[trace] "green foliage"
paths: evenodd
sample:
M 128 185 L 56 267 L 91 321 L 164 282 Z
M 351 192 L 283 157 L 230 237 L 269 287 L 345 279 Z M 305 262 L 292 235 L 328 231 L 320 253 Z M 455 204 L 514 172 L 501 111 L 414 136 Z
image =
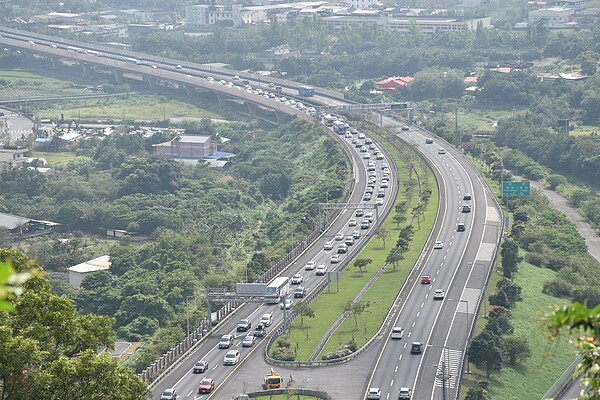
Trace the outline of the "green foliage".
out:
M 600 370 L 598 366 L 600 362 L 599 340 L 600 336 L 600 304 L 593 309 L 588 309 L 585 304 L 578 303 L 574 303 L 559 309 L 549 316 L 549 329 L 553 335 L 557 335 L 562 327 L 568 328 L 570 331 L 579 330 L 584 334 L 578 340 L 576 344 L 582 357 L 582 361 L 576 371 L 576 375 L 581 376 L 584 395 L 579 398 L 586 399 L 595 399 L 600 397 Z M 585 335 L 591 332 L 591 336 Z
M 531 351 L 527 339 L 522 337 L 514 336 L 510 336 L 503 338 L 503 342 L 505 354 L 505 358 L 509 365 L 515 365 L 519 362 L 525 360 L 531 356 Z
M 480 334 L 473 338 L 468 349 L 468 353 L 469 361 L 473 363 L 480 369 L 485 370 L 487 380 L 493 371 L 499 371 L 502 367 L 503 359 L 504 355 L 502 338 L 489 330 L 483 330 Z
M 519 255 L 519 251 L 518 244 L 515 240 L 507 239 L 502 244 L 501 254 L 502 258 L 502 268 L 504 276 L 509 279 L 512 278 L 515 273 L 518 272 L 518 264 L 522 261 L 522 257 Z

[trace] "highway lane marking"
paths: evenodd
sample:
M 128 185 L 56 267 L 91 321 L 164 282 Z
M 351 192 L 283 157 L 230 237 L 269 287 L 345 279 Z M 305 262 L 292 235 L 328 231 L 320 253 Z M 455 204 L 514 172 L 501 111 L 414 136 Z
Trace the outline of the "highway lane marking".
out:
M 395 368 L 394 373 L 397 373 L 399 367 L 398 364 Z
M 437 274 L 441 273 L 440 272 L 439 268 L 436 273 Z
M 220 364 L 215 364 L 215 365 L 212 369 L 213 372 L 219 365 Z
M 194 391 L 195 390 L 191 390 L 186 396 L 187 397 L 189 397 Z
M 392 379 L 390 383 L 390 386 L 393 386 L 394 380 Z M 389 397 L 389 394 L 388 395 Z
M 422 301 L 421 308 L 423 307 L 425 303 L 423 302 Z
M 410 331 L 408 335 L 408 338 L 410 338 L 412 334 L 412 331 Z M 405 346 L 406 348 L 406 345 Z
M 412 325 L 413 329 L 415 327 L 416 323 L 416 321 L 414 321 Z
M 420 315 L 420 311 L 418 312 L 417 313 L 416 317 L 418 318 Z
M 389 392 L 386 396 L 386 399 L 389 399 L 389 394 L 390 396 Z

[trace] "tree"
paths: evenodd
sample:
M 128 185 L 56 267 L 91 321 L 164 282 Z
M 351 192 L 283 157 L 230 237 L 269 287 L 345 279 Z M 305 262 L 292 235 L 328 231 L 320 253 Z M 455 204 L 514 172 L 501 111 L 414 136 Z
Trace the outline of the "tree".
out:
M 492 371 L 498 371 L 502 368 L 503 356 L 503 351 L 502 338 L 496 335 L 492 332 L 488 330 L 484 330 L 472 340 L 468 350 L 468 354 L 469 360 L 475 364 L 480 369 L 485 370 L 487 379 L 489 379 Z
M 508 239 L 503 242 L 501 251 L 503 275 L 507 278 L 511 278 L 518 270 L 518 264 L 522 261 L 522 257 L 518 254 L 519 248 L 518 243 L 514 240 Z
M 311 318 L 315 318 L 315 314 L 314 310 L 310 306 L 303 302 L 299 302 L 301 303 L 297 303 L 294 307 L 295 311 L 297 311 L 299 316 L 300 316 L 300 327 L 304 327 L 304 317 Z
M 396 270 L 399 262 L 403 260 L 405 258 L 402 253 L 396 249 L 391 251 L 388 255 L 386 259 L 386 263 L 391 264 L 392 264 L 394 272 Z
M 370 302 L 366 302 L 362 301 L 357 302 L 350 300 L 344 306 L 344 311 L 350 315 L 353 316 L 355 324 L 355 330 L 359 329 L 358 328 L 358 316 L 365 312 L 368 307 L 370 306 Z
M 385 250 L 386 246 L 386 239 L 388 239 L 391 235 L 390 231 L 386 228 L 384 227 L 380 227 L 377 232 L 376 236 L 383 241 L 383 247 Z
M 515 365 L 517 362 L 525 360 L 531 356 L 531 351 L 527 340 L 524 338 L 516 336 L 508 336 L 503 339 L 505 358 L 510 365 Z
M 361 276 L 363 275 L 367 266 L 372 263 L 372 260 L 370 259 L 356 259 L 353 264 L 355 267 L 359 269 Z
M 469 388 L 464 398 L 464 400 L 485 400 L 489 399 L 488 392 L 484 388 L 480 387 L 475 387 L 473 388 Z

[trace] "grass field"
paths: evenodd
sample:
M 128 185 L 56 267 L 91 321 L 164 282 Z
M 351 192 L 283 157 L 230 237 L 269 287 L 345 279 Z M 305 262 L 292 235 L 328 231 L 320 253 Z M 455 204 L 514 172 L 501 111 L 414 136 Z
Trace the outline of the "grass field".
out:
M 290 393 L 291 394 L 275 395 L 270 395 L 255 397 L 252 398 L 254 399 L 265 400 L 312 400 L 316 399 L 316 397 L 301 395 Z
M 60 152 L 56 153 L 46 152 L 41 152 L 37 151 L 32 153 L 31 157 L 42 158 L 46 159 L 50 167 L 55 168 L 60 165 L 65 166 L 71 161 L 80 160 L 85 160 L 89 157 L 82 156 L 78 156 L 71 152 Z
M 391 246 L 395 243 L 398 232 L 392 218 L 394 214 L 392 212 L 384 224 L 391 234 L 384 249 L 382 239 L 374 237 L 356 258 L 368 258 L 373 261 L 362 276 L 357 269 L 351 265 L 342 272 L 339 284 L 340 292 L 336 291 L 336 283 L 332 284 L 329 291 L 322 293 L 310 306 L 315 312 L 315 318 L 304 318 L 304 326 L 300 326 L 300 317 L 292 323 L 289 339 L 296 350 L 296 360 L 307 360 L 315 349 L 324 335 L 343 311 L 345 303 L 354 299 L 369 280 L 384 264 Z M 410 251 L 405 254 L 406 258 L 394 272 L 389 266 L 365 296 L 364 301 L 368 301 L 371 305 L 358 319 L 359 330 L 354 329 L 354 319 L 352 316 L 342 324 L 339 331 L 333 335 L 326 347 L 327 352 L 339 347 L 340 343 L 347 343 L 353 338 L 359 347 L 372 337 L 378 329 L 417 258 L 429 234 L 437 208 L 437 187 L 432 184 L 434 190 L 426 213 L 419 229 L 416 223 L 413 244 Z M 401 182 L 408 179 L 405 168 L 396 152 L 390 150 L 398 166 Z M 405 200 L 402 186 L 396 203 Z
M 523 302 L 518 302 L 512 313 L 511 321 L 515 330 L 515 335 L 523 337 L 528 340 L 532 355 L 529 359 L 514 366 L 505 366 L 500 372 L 492 374 L 489 390 L 491 399 L 513 400 L 530 399 L 540 399 L 576 357 L 576 349 L 569 341 L 573 338 L 566 335 L 558 337 L 556 341 L 549 341 L 549 332 L 544 321 L 544 316 L 551 312 L 553 306 L 568 304 L 568 300 L 556 298 L 542 293 L 543 284 L 554 276 L 555 272 L 547 269 L 542 269 L 522 262 L 518 275 L 515 280 L 517 284 L 523 288 Z M 465 375 L 463 392 L 463 397 L 469 387 L 475 385 L 477 380 L 484 378 L 485 374 L 471 365 L 473 374 Z

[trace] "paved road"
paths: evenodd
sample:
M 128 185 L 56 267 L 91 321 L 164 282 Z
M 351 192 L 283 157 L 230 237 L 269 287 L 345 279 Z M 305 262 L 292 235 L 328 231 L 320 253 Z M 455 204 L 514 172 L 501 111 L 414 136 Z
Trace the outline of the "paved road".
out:
M 0 108 L 0 112 L 5 115 L 0 116 L 0 131 L 3 135 L 7 133 L 12 141 L 18 140 L 24 137 L 28 138 L 33 131 L 33 122 L 28 118 L 10 110 Z

